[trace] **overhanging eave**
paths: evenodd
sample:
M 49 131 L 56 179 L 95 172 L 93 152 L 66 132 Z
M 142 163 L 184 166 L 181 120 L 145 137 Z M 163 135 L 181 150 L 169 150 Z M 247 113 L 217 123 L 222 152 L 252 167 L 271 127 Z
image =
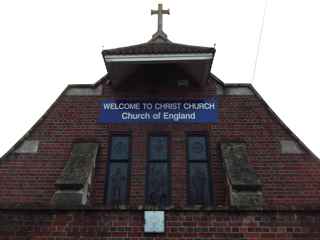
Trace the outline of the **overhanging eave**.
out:
M 130 55 L 106 55 L 105 54 L 104 59 L 106 63 L 115 62 L 161 62 L 182 61 L 187 61 L 208 60 L 212 60 L 213 58 L 213 53 L 198 53 L 196 54 L 152 54 Z
M 192 79 L 192 81 L 201 86 L 204 86 L 207 81 L 210 72 L 213 59 L 214 55 L 213 53 L 182 53 L 180 54 L 161 54 L 119 55 L 103 55 L 104 59 L 108 72 L 110 76 L 112 86 L 116 88 L 121 86 L 128 78 L 134 72 L 138 69 L 138 67 L 143 65 L 147 69 L 148 65 L 159 64 L 175 64 L 179 65 L 182 70 L 188 74 L 189 74 Z

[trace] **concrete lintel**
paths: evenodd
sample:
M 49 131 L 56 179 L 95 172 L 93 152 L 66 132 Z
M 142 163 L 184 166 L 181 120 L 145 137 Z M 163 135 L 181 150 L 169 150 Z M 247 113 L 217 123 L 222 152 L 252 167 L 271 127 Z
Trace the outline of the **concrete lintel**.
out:
M 301 149 L 301 148 L 296 141 L 290 140 L 281 140 L 280 143 L 281 149 L 281 153 L 284 154 L 301 154 L 305 152 Z
M 99 86 L 94 88 L 88 87 L 70 87 L 65 93 L 65 95 L 70 96 L 101 96 L 102 94 L 102 92 L 103 88 L 101 83 Z
M 20 145 L 15 151 L 15 153 L 37 153 L 39 148 L 39 142 L 41 141 L 37 140 L 27 140 L 23 141 Z

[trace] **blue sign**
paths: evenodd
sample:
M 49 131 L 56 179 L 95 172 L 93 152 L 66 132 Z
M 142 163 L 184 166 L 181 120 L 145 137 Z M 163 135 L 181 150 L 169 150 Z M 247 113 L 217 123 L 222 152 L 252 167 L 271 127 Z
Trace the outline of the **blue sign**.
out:
M 99 123 L 215 123 L 218 121 L 217 98 L 209 98 L 211 99 L 183 101 L 139 101 L 117 100 L 103 100 L 101 103 L 101 111 L 99 119 Z

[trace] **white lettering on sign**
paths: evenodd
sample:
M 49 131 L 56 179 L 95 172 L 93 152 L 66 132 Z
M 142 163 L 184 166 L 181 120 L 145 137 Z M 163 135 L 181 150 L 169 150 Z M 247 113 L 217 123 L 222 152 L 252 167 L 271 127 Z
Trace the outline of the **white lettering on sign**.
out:
M 148 110 L 152 110 L 153 108 L 156 110 L 180 110 L 182 104 L 178 102 L 168 103 L 142 103 L 142 105 L 138 102 L 134 103 L 105 103 L 103 104 L 104 110 L 141 110 L 139 109 Z M 183 109 L 188 110 L 214 110 L 215 108 L 215 103 L 183 103 Z
M 215 108 L 215 104 L 213 103 L 184 103 L 183 106 L 185 110 L 214 110 Z
M 181 103 L 173 102 L 175 103 L 155 103 L 155 110 L 180 110 Z
M 153 104 L 151 103 L 143 103 L 143 106 L 144 110 L 152 110 L 153 106 Z
M 104 110 L 140 110 L 140 103 L 118 103 L 120 104 L 114 103 L 104 103 L 103 108 L 104 106 Z
M 149 120 L 150 118 L 150 114 L 148 113 L 135 113 L 137 114 L 133 113 L 126 112 L 122 113 L 122 119 L 125 120 L 138 120 L 136 119 L 145 120 Z
M 176 122 L 178 122 L 180 120 L 194 120 L 196 119 L 196 115 L 195 112 L 191 113 L 172 113 L 164 112 L 163 117 L 164 120 L 172 120 Z
M 140 123 L 152 122 L 161 123 L 169 123 L 171 122 L 176 123 L 180 122 L 185 123 L 216 123 L 218 120 L 218 104 L 216 98 L 210 98 L 208 99 L 197 99 L 169 101 L 171 100 L 157 101 L 121 100 L 105 100 L 101 102 L 102 110 L 99 119 L 99 123 Z

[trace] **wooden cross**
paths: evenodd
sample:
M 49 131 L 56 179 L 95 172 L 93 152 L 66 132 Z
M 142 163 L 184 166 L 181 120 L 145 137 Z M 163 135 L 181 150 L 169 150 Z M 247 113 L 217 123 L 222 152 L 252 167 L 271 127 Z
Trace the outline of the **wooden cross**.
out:
M 163 6 L 162 4 L 158 4 L 158 10 L 151 10 L 151 15 L 157 14 L 158 16 L 158 32 L 163 32 L 163 14 L 167 14 L 168 15 L 170 14 L 170 10 L 169 9 L 167 10 L 163 10 Z

